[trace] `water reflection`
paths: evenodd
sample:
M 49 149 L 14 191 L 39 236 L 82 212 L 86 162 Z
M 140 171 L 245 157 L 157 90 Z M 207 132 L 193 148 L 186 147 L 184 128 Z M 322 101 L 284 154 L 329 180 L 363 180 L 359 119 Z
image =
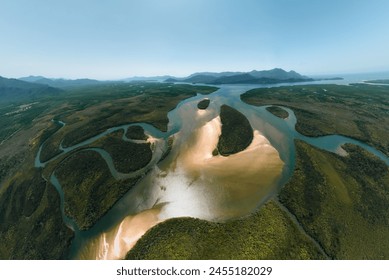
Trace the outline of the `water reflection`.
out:
M 278 152 L 265 137 L 255 130 L 253 142 L 246 150 L 228 157 L 219 156 L 213 156 L 212 151 L 216 148 L 221 131 L 221 122 L 216 107 L 205 112 L 197 109 L 197 101 L 181 104 L 174 115 L 182 121 L 182 127 L 174 136 L 174 143 L 170 155 L 148 175 L 147 183 L 139 186 L 133 191 L 126 201 L 127 205 L 138 205 L 136 209 L 132 209 L 119 224 L 90 239 L 85 241 L 77 257 L 82 258 L 121 258 L 134 245 L 136 240 L 141 237 L 143 233 L 157 223 L 170 218 L 189 216 L 214 221 L 221 221 L 246 215 L 252 212 L 267 196 L 276 187 L 283 170 L 283 163 L 279 156 Z M 156 213 L 155 209 L 156 205 L 162 205 Z
M 267 199 L 276 193 L 289 179 L 294 169 L 295 159 L 294 139 L 301 139 L 319 148 L 345 155 L 340 145 L 352 143 L 362 147 L 380 157 L 389 165 L 389 158 L 368 145 L 346 137 L 336 135 L 314 138 L 303 136 L 295 131 L 296 118 L 292 110 L 282 107 L 289 113 L 289 117 L 285 120 L 276 117 L 266 110 L 266 106 L 256 107 L 243 103 L 240 99 L 241 94 L 257 86 L 240 86 L 222 86 L 218 91 L 206 96 L 211 101 L 207 110 L 202 111 L 197 108 L 197 103 L 205 97 L 201 95 L 184 100 L 172 111 L 168 114 L 169 121 L 168 132 L 164 133 L 148 124 L 140 124 L 155 144 L 152 163 L 143 172 L 147 172 L 146 176 L 117 202 L 107 214 L 103 217 L 88 231 L 79 231 L 74 222 L 63 214 L 64 222 L 75 231 L 70 258 L 93 259 L 116 259 L 124 257 L 126 253 L 147 230 L 160 222 L 173 217 L 189 216 L 214 221 L 221 221 L 246 215 L 258 207 Z M 216 146 L 221 130 L 219 111 L 223 103 L 233 107 L 245 115 L 254 129 L 254 139 L 250 146 L 244 151 L 228 157 L 212 156 L 212 151 Z M 111 128 L 103 133 L 74 146 L 64 149 L 63 153 L 69 153 L 79 147 L 89 144 L 103 136 L 120 129 L 125 129 L 130 125 L 126 125 Z M 131 175 L 119 174 L 115 169 L 108 153 L 99 152 L 109 166 L 112 175 L 120 179 Z M 174 144 L 168 156 L 160 162 L 162 156 L 167 147 L 167 140 L 170 136 L 174 138 Z M 61 208 L 63 212 L 63 192 L 59 182 L 52 175 L 52 181 L 61 196 Z M 39 161 L 40 148 L 36 158 L 36 167 L 44 167 L 45 163 Z

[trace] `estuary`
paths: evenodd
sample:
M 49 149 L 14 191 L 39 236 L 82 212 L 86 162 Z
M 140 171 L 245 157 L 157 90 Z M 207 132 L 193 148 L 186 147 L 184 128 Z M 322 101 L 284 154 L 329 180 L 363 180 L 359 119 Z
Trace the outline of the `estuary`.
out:
M 274 197 L 291 176 L 295 166 L 295 139 L 302 140 L 316 147 L 344 156 L 343 144 L 350 143 L 357 145 L 377 156 L 389 165 L 389 158 L 379 151 L 359 141 L 341 135 L 331 135 L 320 137 L 307 137 L 295 131 L 296 117 L 292 109 L 281 107 L 289 113 L 288 119 L 281 119 L 270 113 L 265 106 L 257 107 L 241 102 L 240 95 L 259 86 L 233 85 L 224 85 L 210 95 L 199 95 L 184 100 L 168 114 L 169 123 L 167 132 L 163 132 L 146 123 L 133 123 L 110 128 L 104 132 L 73 146 L 62 148 L 62 153 L 46 162 L 40 162 L 41 146 L 36 157 L 35 166 L 41 167 L 61 156 L 77 152 L 82 147 L 99 153 L 106 163 L 114 179 L 130 178 L 141 175 L 141 180 L 129 191 L 89 230 L 80 230 L 72 219 L 66 216 L 64 210 L 64 192 L 54 170 L 49 179 L 60 195 L 63 220 L 75 233 L 69 258 L 82 259 L 122 259 L 136 242 L 148 229 L 165 220 L 177 217 L 192 217 L 217 222 L 225 221 L 249 215 L 270 198 Z M 142 127 L 147 135 L 153 154 L 151 161 L 140 170 L 127 174 L 118 172 L 114 166 L 111 156 L 102 149 L 88 148 L 88 145 L 115 131 L 123 131 L 125 136 L 128 127 L 137 125 Z M 253 130 L 253 140 L 245 150 L 227 157 L 213 154 L 221 133 L 220 106 L 227 105 L 243 114 L 248 120 Z M 202 111 L 196 105 L 206 97 L 210 102 L 208 108 Z M 124 137 L 124 141 L 135 141 Z

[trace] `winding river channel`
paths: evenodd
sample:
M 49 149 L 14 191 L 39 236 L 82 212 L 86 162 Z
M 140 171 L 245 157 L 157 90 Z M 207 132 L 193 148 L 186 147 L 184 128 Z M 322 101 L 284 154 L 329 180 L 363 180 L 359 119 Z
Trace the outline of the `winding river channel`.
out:
M 135 123 L 113 127 L 102 133 L 71 147 L 62 148 L 62 153 L 47 162 L 40 162 L 41 146 L 36 156 L 35 167 L 45 167 L 47 163 L 72 152 L 76 149 L 90 144 L 109 133 L 119 130 L 126 131 L 129 126 L 136 125 L 143 127 L 152 144 L 153 156 L 151 162 L 141 170 L 128 174 L 118 172 L 114 167 L 111 156 L 103 149 L 95 149 L 107 163 L 111 173 L 115 179 L 122 179 L 145 174 L 143 178 L 129 191 L 88 231 L 80 231 L 75 222 L 64 214 L 64 195 L 61 184 L 55 175 L 55 170 L 51 175 L 50 180 L 60 194 L 62 215 L 65 224 L 75 232 L 75 237 L 72 243 L 69 259 L 122 259 L 128 251 L 147 230 L 160 222 L 173 217 L 193 217 L 213 221 L 221 221 L 244 216 L 249 214 L 278 192 L 291 176 L 295 165 L 295 153 L 294 140 L 299 139 L 321 149 L 344 155 L 345 151 L 340 147 L 346 143 L 355 144 L 378 156 L 389 166 L 389 158 L 375 149 L 359 141 L 339 135 L 333 135 L 314 138 L 304 136 L 295 131 L 296 117 L 292 110 L 282 107 L 290 114 L 287 119 L 278 118 L 266 110 L 266 106 L 258 107 L 249 105 L 241 101 L 240 95 L 249 90 L 260 86 L 234 85 L 223 85 L 211 95 L 198 95 L 180 102 L 177 107 L 168 114 L 169 123 L 167 132 L 162 132 L 149 124 Z M 222 104 L 230 106 L 244 114 L 254 129 L 254 140 L 246 150 L 228 157 L 212 156 L 212 152 L 217 144 L 221 129 L 219 113 Z M 210 106 L 205 110 L 198 110 L 197 103 L 205 98 L 210 99 Z M 172 148 L 168 156 L 161 160 L 168 147 L 167 142 L 171 136 L 174 140 Z M 133 141 L 124 137 L 124 141 Z M 67 124 L 60 122 L 63 127 Z

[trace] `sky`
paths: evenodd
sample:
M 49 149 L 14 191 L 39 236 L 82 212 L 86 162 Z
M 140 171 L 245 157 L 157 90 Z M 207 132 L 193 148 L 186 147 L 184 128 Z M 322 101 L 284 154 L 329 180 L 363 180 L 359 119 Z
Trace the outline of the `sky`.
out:
M 54 78 L 76 78 L 117 79 L 135 76 L 150 76 L 163 75 L 186 76 L 194 72 L 209 71 L 239 71 L 264 70 L 278 67 L 287 70 L 293 70 L 306 75 L 389 71 L 389 1 L 384 0 L 233 0 L 34 0 L 0 0 L 0 77 L 19 77 L 31 75 L 41 75 Z

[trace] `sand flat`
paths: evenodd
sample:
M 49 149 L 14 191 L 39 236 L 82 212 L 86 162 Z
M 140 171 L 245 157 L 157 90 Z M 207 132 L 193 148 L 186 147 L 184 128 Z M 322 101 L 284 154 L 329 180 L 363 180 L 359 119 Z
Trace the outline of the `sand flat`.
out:
M 284 164 L 280 158 L 278 152 L 258 130 L 254 130 L 253 142 L 243 151 L 226 157 L 219 155 L 215 156 L 211 155 L 218 143 L 222 125 L 219 116 L 209 119 L 209 113 L 204 114 L 197 114 L 198 119 L 186 126 L 179 132 L 175 134 L 175 140 L 169 159 L 161 170 L 156 167 L 144 188 L 139 190 L 138 198 L 143 200 L 143 205 L 139 212 L 128 216 L 108 231 L 88 241 L 79 255 L 81 259 L 121 259 L 129 251 L 148 229 L 167 219 L 177 217 L 193 217 L 213 221 L 223 221 L 244 216 L 254 211 L 274 188 L 281 175 Z M 191 111 L 183 108 L 182 112 L 186 117 L 190 117 Z M 157 201 L 160 207 L 153 207 Z M 204 119 L 208 117 L 208 121 Z

